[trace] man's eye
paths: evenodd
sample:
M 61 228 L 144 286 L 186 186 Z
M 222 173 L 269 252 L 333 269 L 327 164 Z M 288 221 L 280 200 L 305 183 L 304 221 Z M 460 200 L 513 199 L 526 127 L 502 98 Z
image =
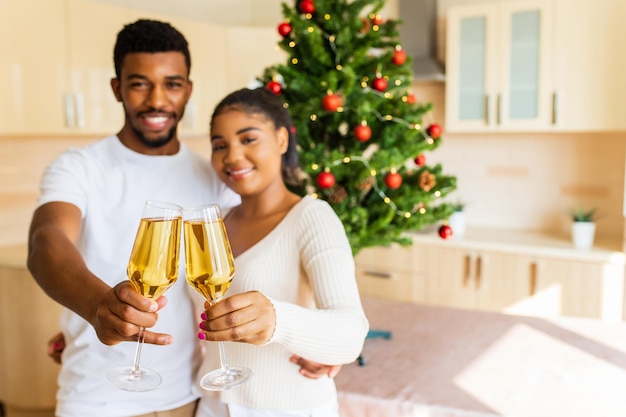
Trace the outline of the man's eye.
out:
M 183 84 L 179 82 L 169 82 L 168 84 L 167 82 L 167 87 L 171 89 L 175 89 L 182 88 Z
M 148 83 L 142 82 L 134 82 L 130 84 L 132 89 L 143 89 L 148 88 Z

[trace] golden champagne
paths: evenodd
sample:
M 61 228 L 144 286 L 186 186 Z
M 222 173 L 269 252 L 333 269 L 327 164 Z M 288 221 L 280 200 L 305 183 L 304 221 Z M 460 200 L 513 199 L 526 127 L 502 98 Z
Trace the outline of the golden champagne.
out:
M 221 218 L 213 221 L 189 220 L 184 222 L 185 255 L 186 269 L 186 278 L 189 284 L 204 296 L 207 300 L 212 301 L 219 299 L 225 294 L 230 285 L 234 272 L 234 260 L 226 232 L 225 226 Z
M 138 292 L 147 297 L 157 298 L 161 295 L 177 280 L 178 274 L 180 243 L 180 231 L 182 218 L 176 218 L 167 220 L 150 218 L 145 218 L 141 220 L 129 262 L 127 272 L 130 281 Z

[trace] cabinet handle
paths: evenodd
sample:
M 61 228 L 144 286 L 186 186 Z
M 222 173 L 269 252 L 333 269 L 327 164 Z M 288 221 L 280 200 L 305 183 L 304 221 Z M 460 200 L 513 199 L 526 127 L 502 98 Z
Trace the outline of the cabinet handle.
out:
M 552 125 L 556 125 L 558 121 L 558 94 L 557 92 L 553 92 L 552 97 Z
M 482 257 L 478 256 L 476 260 L 476 264 L 475 283 L 475 288 L 479 290 L 481 282 L 482 266 Z
M 64 94 L 63 100 L 64 98 L 65 120 L 65 126 L 72 129 L 75 125 L 75 115 L 74 102 L 73 98 L 71 94 Z
M 498 94 L 497 96 L 496 107 L 496 124 L 499 125 L 501 124 L 501 94 Z
M 470 279 L 471 267 L 471 259 L 470 255 L 466 255 L 465 258 L 464 266 L 463 283 L 463 287 L 467 287 L 468 284 Z
M 85 119 L 84 104 L 84 98 L 82 94 L 76 93 L 74 96 L 76 116 L 76 122 L 75 126 L 79 128 L 84 128 L 86 123 Z
M 369 276 L 376 277 L 374 278 L 390 279 L 392 278 L 392 274 L 391 273 L 387 273 L 374 271 L 363 271 L 363 274 Z
M 534 296 L 536 292 L 537 282 L 537 264 L 536 262 L 532 262 L 529 267 L 529 294 L 530 296 Z
M 484 99 L 484 114 L 485 114 L 484 118 L 485 120 L 485 124 L 488 126 L 490 122 L 489 113 L 490 108 L 490 104 L 489 95 L 485 94 Z

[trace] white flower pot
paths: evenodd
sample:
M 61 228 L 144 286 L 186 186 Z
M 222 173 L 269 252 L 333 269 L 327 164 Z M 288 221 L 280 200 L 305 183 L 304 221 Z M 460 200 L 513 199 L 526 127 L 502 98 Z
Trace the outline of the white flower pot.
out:
M 464 211 L 457 211 L 452 214 L 448 220 L 448 224 L 452 229 L 453 233 L 453 237 L 461 237 L 464 235 L 466 226 L 466 217 Z
M 595 233 L 595 223 L 591 222 L 572 222 L 572 238 L 574 247 L 581 249 L 590 249 L 593 245 Z

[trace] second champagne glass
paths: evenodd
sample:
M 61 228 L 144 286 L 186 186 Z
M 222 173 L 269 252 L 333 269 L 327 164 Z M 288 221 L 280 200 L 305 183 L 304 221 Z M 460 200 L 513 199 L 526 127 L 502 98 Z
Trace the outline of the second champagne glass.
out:
M 182 220 L 182 207 L 170 203 L 154 201 L 147 201 L 144 206 L 141 219 L 128 265 L 127 271 L 128 277 L 136 291 L 147 297 L 157 299 L 178 279 L 181 228 Z M 141 327 L 139 332 L 133 367 L 121 367 L 111 370 L 107 376 L 111 383 L 123 390 L 140 392 L 155 389 L 161 382 L 161 377 L 157 372 L 140 366 L 140 359 L 144 338 L 145 329 Z
M 213 305 L 223 297 L 229 287 L 235 271 L 234 261 L 219 205 L 207 205 L 183 210 L 183 219 L 185 254 L 186 278 L 189 284 L 206 298 Z M 228 390 L 248 380 L 253 373 L 250 369 L 243 367 L 233 367 L 228 365 L 223 342 L 219 342 L 221 368 L 210 372 L 203 376 L 200 383 L 201 387 L 207 390 L 216 391 Z

